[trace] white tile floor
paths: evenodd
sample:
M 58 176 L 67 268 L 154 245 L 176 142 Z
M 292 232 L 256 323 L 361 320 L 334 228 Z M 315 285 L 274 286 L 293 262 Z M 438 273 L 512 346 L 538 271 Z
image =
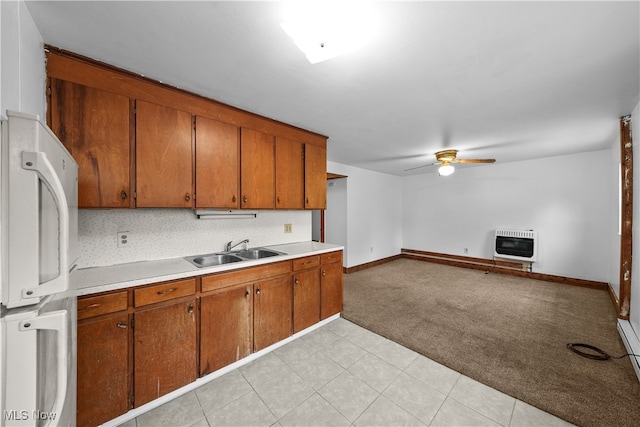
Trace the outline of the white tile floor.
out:
M 570 424 L 458 373 L 376 334 L 340 318 L 262 357 L 128 422 L 125 426 L 393 426 L 405 425 L 458 426 L 561 426 Z

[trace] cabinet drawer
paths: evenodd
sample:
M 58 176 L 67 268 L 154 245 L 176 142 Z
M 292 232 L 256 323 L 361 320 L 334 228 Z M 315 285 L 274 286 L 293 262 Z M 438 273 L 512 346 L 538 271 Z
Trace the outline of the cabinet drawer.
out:
M 174 299 L 181 297 L 195 294 L 196 283 L 196 279 L 188 279 L 179 281 L 163 283 L 143 288 L 137 289 L 134 292 L 135 307 L 138 307 L 151 304 Z
M 128 301 L 127 290 L 114 293 L 96 296 L 82 297 L 78 299 L 78 320 L 80 320 L 105 314 L 126 310 L 128 307 Z
M 291 265 L 290 261 L 284 261 L 257 267 L 254 267 L 246 269 L 202 277 L 202 292 L 207 292 L 238 284 L 253 282 L 280 275 L 289 273 L 291 270 Z
M 329 264 L 333 263 L 338 262 L 342 263 L 342 251 L 336 251 L 334 252 L 326 253 L 321 255 L 321 264 Z
M 317 267 L 320 265 L 320 258 L 317 254 L 313 256 L 311 256 L 295 259 L 293 261 L 293 271 L 297 271 Z

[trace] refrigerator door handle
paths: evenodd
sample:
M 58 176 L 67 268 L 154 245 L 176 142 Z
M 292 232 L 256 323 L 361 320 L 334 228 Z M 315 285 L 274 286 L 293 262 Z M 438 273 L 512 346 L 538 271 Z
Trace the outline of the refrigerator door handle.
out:
M 50 413 L 54 416 L 49 417 L 49 421 L 46 425 L 53 427 L 57 426 L 64 406 L 67 390 L 67 383 L 68 373 L 67 369 L 68 349 L 67 319 L 68 315 L 67 310 L 60 310 L 47 313 L 28 320 L 19 321 L 19 331 L 23 332 L 44 329 L 49 330 L 53 330 L 57 332 L 57 381 L 56 394 L 53 406 Z
M 63 186 L 53 167 L 44 152 L 34 152 L 22 151 L 22 169 L 35 171 L 41 180 L 51 192 L 58 211 L 59 239 L 58 276 L 33 288 L 27 288 L 22 290 L 22 298 L 28 298 L 41 297 L 66 291 L 69 285 L 68 261 L 69 245 L 69 210 Z

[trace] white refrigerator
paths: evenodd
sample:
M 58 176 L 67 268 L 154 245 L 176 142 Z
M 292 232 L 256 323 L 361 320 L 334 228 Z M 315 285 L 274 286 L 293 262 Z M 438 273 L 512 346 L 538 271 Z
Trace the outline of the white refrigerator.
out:
M 0 233 L 1 246 L 0 285 L 0 371 L 2 383 L 0 390 L 0 426 L 75 426 L 76 412 L 76 296 L 69 286 L 69 277 L 73 272 L 77 258 L 77 164 L 52 131 L 35 116 L 8 111 L 1 124 L 0 193 L 1 202 Z

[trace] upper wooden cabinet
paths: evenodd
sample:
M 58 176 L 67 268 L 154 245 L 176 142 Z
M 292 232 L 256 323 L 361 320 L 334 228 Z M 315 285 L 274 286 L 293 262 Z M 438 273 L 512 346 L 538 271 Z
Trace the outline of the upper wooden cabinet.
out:
M 47 46 L 47 60 L 46 64 L 50 87 L 48 115 L 49 125 L 65 144 L 80 166 L 79 179 L 79 207 L 110 208 L 125 207 L 259 209 L 326 209 L 326 137 L 193 94 L 87 58 Z
M 315 145 L 305 144 L 305 209 L 326 209 L 326 177 L 327 173 L 326 156 L 326 149 Z
M 125 208 L 133 206 L 130 184 L 130 103 L 129 97 L 58 79 L 51 79 L 50 86 L 49 121 L 51 128 L 69 151 L 79 165 L 78 187 L 78 204 L 80 208 Z
M 136 207 L 193 207 L 192 146 L 192 118 L 190 113 L 171 108 L 142 101 L 136 101 Z
M 274 137 L 268 134 L 249 129 L 242 128 L 241 131 L 241 207 L 251 209 L 272 209 L 276 206 L 274 204 L 275 182 L 275 148 Z
M 240 207 L 240 199 L 239 195 L 240 187 L 240 149 L 239 130 L 237 126 L 197 115 L 196 120 L 195 170 L 196 176 L 196 208 L 230 208 L 234 209 Z
M 304 209 L 304 185 L 305 181 L 304 170 L 304 144 L 298 141 L 294 141 L 279 137 L 276 137 L 276 201 L 275 207 L 278 209 Z

